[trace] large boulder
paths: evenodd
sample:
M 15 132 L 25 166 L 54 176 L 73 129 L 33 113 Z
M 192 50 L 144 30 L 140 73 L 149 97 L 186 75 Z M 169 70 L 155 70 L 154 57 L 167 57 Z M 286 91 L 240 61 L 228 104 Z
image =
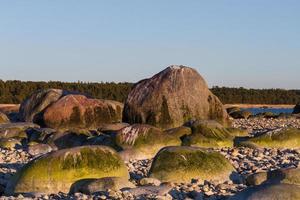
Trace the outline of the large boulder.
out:
M 182 125 L 190 119 L 214 119 L 224 123 L 228 123 L 228 115 L 219 99 L 211 93 L 204 79 L 194 69 L 183 66 L 170 66 L 161 72 L 148 79 L 143 80 L 134 85 L 133 89 L 128 96 L 125 103 L 123 115 L 123 120 L 131 124 L 136 123 L 143 123 L 148 124 L 165 129 L 178 127 Z
M 45 111 L 43 115 L 44 122 L 47 127 L 58 129 L 89 129 L 98 128 L 105 124 L 120 122 L 122 120 L 122 116 L 123 104 L 119 102 L 108 100 L 92 99 L 87 97 L 83 95 L 66 95 L 48 107 Z
M 300 112 L 300 103 L 299 103 L 294 107 L 293 114 L 299 114 Z
M 8 117 L 6 116 L 7 115 L 1 112 L 0 113 L 0 124 L 3 124 L 11 122 L 10 121 Z
M 46 193 L 48 194 L 62 192 L 67 193 L 70 191 L 71 185 L 77 181 L 84 179 L 95 179 L 107 177 L 115 177 L 130 178 L 125 164 L 114 150 L 108 147 L 102 146 L 83 146 L 70 149 L 66 149 L 52 152 L 43 156 L 39 157 L 25 165 L 12 179 L 6 189 L 6 194 L 27 193 Z
M 268 132 L 254 137 L 251 137 L 246 140 L 241 141 L 236 145 L 241 146 L 253 148 L 289 148 L 296 149 L 300 147 L 300 129 L 292 128 L 284 128 L 286 129 L 281 129 L 273 131 Z
M 20 107 L 20 119 L 23 121 L 30 122 L 41 123 L 43 111 L 50 105 L 55 102 L 59 99 L 64 95 L 68 93 L 69 92 L 59 89 L 45 89 L 43 90 L 38 90 L 36 91 L 32 94 L 24 101 L 22 103 Z
M 181 145 L 181 139 L 176 135 L 169 134 L 164 132 L 157 128 L 149 125 L 141 124 L 135 124 L 124 128 L 117 132 L 116 137 L 116 144 L 123 149 L 120 153 L 121 157 L 125 160 L 134 159 L 144 159 L 153 158 L 160 149 L 167 146 L 177 146 Z
M 235 171 L 233 167 L 227 159 L 219 153 L 206 150 L 200 148 L 192 147 L 166 147 L 159 151 L 159 153 L 155 157 L 150 170 L 150 177 L 159 179 L 163 182 L 190 182 L 193 178 L 201 180 L 225 181 L 234 177 Z
M 291 184 L 280 183 L 278 184 L 264 184 L 252 187 L 250 187 L 238 193 L 230 198 L 228 199 L 231 200 L 299 200 L 300 198 L 300 186 Z

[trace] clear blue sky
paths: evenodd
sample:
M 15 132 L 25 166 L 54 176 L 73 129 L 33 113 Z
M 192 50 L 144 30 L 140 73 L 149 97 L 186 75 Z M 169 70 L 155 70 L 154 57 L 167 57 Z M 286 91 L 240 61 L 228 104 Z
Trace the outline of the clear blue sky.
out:
M 133 82 L 146 78 L 172 64 L 179 64 L 191 66 L 197 69 L 204 77 L 210 85 L 261 88 L 300 88 L 300 0 L 294 0 L 146 0 L 13 0 L 0 0 L 0 79 L 42 80 L 83 81 L 126 81 Z

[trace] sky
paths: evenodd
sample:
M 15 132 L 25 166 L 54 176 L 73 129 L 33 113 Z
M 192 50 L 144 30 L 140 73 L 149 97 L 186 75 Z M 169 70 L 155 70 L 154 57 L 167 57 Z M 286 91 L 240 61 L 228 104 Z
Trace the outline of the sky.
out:
M 152 76 L 172 64 L 185 65 L 195 68 L 206 80 L 210 86 L 221 86 L 255 88 L 275 88 L 300 89 L 300 1 L 296 0 L 164 0 L 28 0 L 0 0 L 0 80 L 40 80 L 79 81 L 98 82 L 102 81 L 127 82 L 135 82 Z

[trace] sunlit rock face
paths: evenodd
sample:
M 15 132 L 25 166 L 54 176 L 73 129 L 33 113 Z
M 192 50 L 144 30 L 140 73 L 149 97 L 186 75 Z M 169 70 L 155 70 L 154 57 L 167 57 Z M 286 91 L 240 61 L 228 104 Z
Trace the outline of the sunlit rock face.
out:
M 126 100 L 123 115 L 123 121 L 130 123 L 146 123 L 164 129 L 178 127 L 192 119 L 213 119 L 225 124 L 228 120 L 228 115 L 219 99 L 211 93 L 205 81 L 197 71 L 189 67 L 175 65 L 177 66 L 171 66 L 150 78 L 136 83 Z

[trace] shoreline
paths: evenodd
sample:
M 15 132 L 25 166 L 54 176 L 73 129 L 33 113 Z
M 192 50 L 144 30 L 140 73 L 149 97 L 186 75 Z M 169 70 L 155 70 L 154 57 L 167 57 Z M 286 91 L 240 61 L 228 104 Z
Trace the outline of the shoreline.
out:
M 283 108 L 292 109 L 296 106 L 295 105 L 289 104 L 224 104 L 224 105 L 226 109 L 231 107 L 248 108 L 268 108 L 283 109 Z

